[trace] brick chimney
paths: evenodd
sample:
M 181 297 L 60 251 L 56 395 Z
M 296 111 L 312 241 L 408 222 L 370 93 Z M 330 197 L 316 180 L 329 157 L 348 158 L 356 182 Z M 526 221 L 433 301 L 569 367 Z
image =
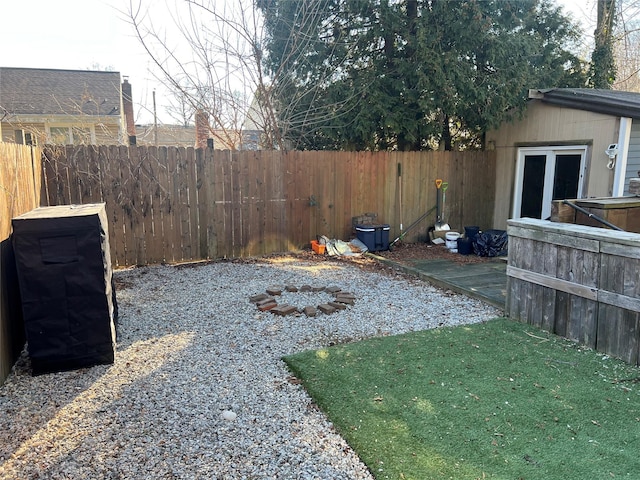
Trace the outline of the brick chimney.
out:
M 129 145 L 136 145 L 136 133 L 133 108 L 132 95 L 132 88 L 128 81 L 128 77 L 125 76 L 121 86 L 122 94 L 123 110 L 125 118 L 125 126 Z
M 195 114 L 195 131 L 196 136 L 195 143 L 195 148 L 207 148 L 210 131 L 209 116 L 204 110 L 198 109 Z

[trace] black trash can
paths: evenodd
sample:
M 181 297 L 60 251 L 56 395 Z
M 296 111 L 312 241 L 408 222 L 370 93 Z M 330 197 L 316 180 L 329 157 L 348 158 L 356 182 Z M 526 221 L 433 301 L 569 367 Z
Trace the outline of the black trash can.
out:
M 366 245 L 369 251 L 374 251 L 389 250 L 389 238 L 390 226 L 386 223 L 381 225 L 356 225 L 356 235 L 358 239 Z
M 473 243 L 471 239 L 467 238 L 459 238 L 457 241 L 458 253 L 459 253 L 463 255 L 468 255 L 472 253 L 473 251 Z
M 471 240 L 471 241 L 475 240 L 476 236 L 478 235 L 480 231 L 480 227 L 478 226 L 466 226 L 464 227 L 465 233 L 465 237 Z

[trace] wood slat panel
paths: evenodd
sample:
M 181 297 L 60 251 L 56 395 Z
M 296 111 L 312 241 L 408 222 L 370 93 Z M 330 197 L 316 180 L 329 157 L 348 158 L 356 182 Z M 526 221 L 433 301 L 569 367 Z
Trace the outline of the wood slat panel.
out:
M 167 169 L 168 191 L 168 198 L 170 207 L 169 224 L 170 242 L 173 262 L 183 262 L 182 227 L 180 197 L 180 186 L 181 182 L 179 178 L 179 149 L 173 148 L 167 148 L 167 156 L 166 161 Z
M 172 187 L 169 173 L 168 158 L 168 151 L 167 147 L 158 147 L 156 152 L 157 156 L 157 175 L 159 202 L 156 229 L 160 232 L 162 247 L 162 257 L 164 262 L 175 262 L 175 250 L 173 247 L 173 240 L 174 236 L 173 232 L 172 213 Z
M 283 176 L 283 200 L 282 207 L 284 214 L 284 219 L 280 233 L 282 240 L 282 251 L 288 251 L 296 248 L 295 245 L 297 244 L 301 226 L 300 218 L 297 214 L 296 188 L 295 181 L 295 169 L 290 152 L 285 152 L 281 157 Z
M 195 149 L 189 146 L 186 150 L 186 157 L 187 187 L 186 194 L 187 210 L 189 218 L 189 246 L 190 244 L 189 260 L 198 260 L 202 258 L 200 251 L 200 244 L 198 230 L 199 230 L 198 219 L 198 203 L 195 154 Z
M 215 253 L 215 257 L 219 258 L 223 258 L 227 256 L 225 249 L 225 216 L 224 193 L 224 178 L 223 163 L 220 158 L 222 152 L 212 152 L 212 171 L 210 179 L 210 183 L 213 187 L 210 200 L 213 212 L 211 220 L 213 226 L 212 231 L 213 237 L 211 241 L 214 245 Z
M 245 239 L 243 230 L 244 216 L 244 206 L 242 202 L 241 171 L 239 158 L 233 152 L 229 152 L 230 164 L 230 180 L 231 202 L 231 215 L 233 228 L 232 247 L 232 257 L 239 257 L 244 256 Z
M 556 321 L 554 329 L 554 333 L 566 337 L 567 335 L 567 325 L 569 317 L 571 313 L 570 302 L 571 301 L 569 292 L 557 288 L 557 302 Z M 558 246 L 557 266 L 556 277 L 561 280 L 568 281 L 570 280 L 570 249 L 563 246 Z
M 194 259 L 191 234 L 191 220 L 189 200 L 189 183 L 190 179 L 189 170 L 189 162 L 187 149 L 183 148 L 178 148 L 176 158 L 176 173 L 175 177 L 177 209 L 177 223 L 179 226 L 179 235 L 180 233 L 179 243 L 181 246 L 181 252 L 180 261 L 189 261 Z
M 87 191 L 86 195 L 90 200 L 90 202 L 83 201 L 85 203 L 99 203 L 104 202 L 102 194 L 102 187 L 103 177 L 101 169 L 101 165 L 99 147 L 91 145 L 87 149 L 87 175 L 88 179 L 87 184 Z
M 206 259 L 210 258 L 209 244 L 208 240 L 209 224 L 209 217 L 207 209 L 209 201 L 207 188 L 202 188 L 206 181 L 206 163 L 207 159 L 206 154 L 210 149 L 197 149 L 195 152 L 195 166 L 197 203 L 196 204 L 198 219 L 198 229 L 199 249 L 201 258 Z
M 203 181 L 202 186 L 202 195 L 206 202 L 206 205 L 204 210 L 207 217 L 207 226 L 206 233 L 208 254 L 207 258 L 218 258 L 217 236 L 215 220 L 215 202 L 214 193 L 210 187 L 214 184 L 215 179 L 214 150 L 208 148 L 205 152 L 205 164 Z
M 304 161 L 306 152 L 298 152 L 297 157 L 299 161 L 304 164 L 304 168 L 309 172 L 308 175 L 307 187 L 308 189 L 307 194 L 309 201 L 309 230 L 308 234 L 309 240 L 314 239 L 322 231 L 319 227 L 320 223 L 320 203 L 319 194 L 317 187 L 319 173 L 316 167 L 317 163 L 311 163 L 307 160 Z
M 529 316 L 529 323 L 540 328 L 542 326 L 543 318 L 543 309 L 539 307 L 543 304 L 544 290 L 545 292 L 546 287 L 539 285 L 533 285 L 531 291 L 531 300 L 528 314 Z M 533 242 L 532 244 L 532 248 L 530 254 L 531 262 L 527 265 L 527 269 L 542 274 L 541 270 L 545 263 L 539 261 L 542 257 L 544 245 L 542 242 Z
M 351 217 L 375 212 L 378 222 L 391 225 L 390 238 L 400 234 L 399 219 L 402 208 L 403 227 L 407 227 L 435 204 L 434 178 L 443 177 L 450 183 L 445 215 L 462 230 L 462 224 L 482 224 L 482 219 L 492 217 L 493 198 L 486 197 L 488 179 L 494 176 L 495 160 L 487 153 L 417 152 L 210 152 L 211 162 L 206 166 L 193 150 L 172 147 L 155 150 L 144 147 L 120 147 L 105 154 L 100 148 L 97 153 L 85 147 L 70 147 L 66 149 L 52 149 L 43 170 L 47 181 L 43 188 L 49 195 L 49 204 L 62 204 L 68 201 L 75 189 L 73 200 L 86 203 L 106 199 L 113 228 L 113 258 L 116 265 L 264 254 L 307 246 L 310 240 L 320 234 L 347 240 L 352 237 Z M 435 212 L 405 237 L 403 241 L 426 241 L 428 227 L 435 221 Z M 402 165 L 402 207 L 399 197 L 398 164 Z
M 86 149 L 68 149 L 68 168 L 67 172 L 68 176 L 72 172 L 76 172 L 76 175 L 69 177 L 69 204 L 82 204 L 83 188 L 86 184 L 86 178 L 87 162 L 85 156 Z
M 165 261 L 163 241 L 163 233 L 161 213 L 162 205 L 162 191 L 159 179 L 160 166 L 158 159 L 158 151 L 157 147 L 149 147 L 144 156 L 143 167 L 145 174 L 145 182 L 147 186 L 147 190 L 143 184 L 141 188 L 148 202 L 148 211 L 145 224 L 146 238 L 146 254 L 151 263 L 161 263 Z
M 332 178 L 327 175 L 317 175 L 316 180 L 315 191 L 317 191 L 319 220 L 318 233 L 323 234 L 331 238 L 335 238 L 334 226 L 332 222 L 332 213 L 333 191 Z M 332 159 L 327 152 L 319 152 L 320 154 L 315 168 L 321 167 L 323 172 L 335 172 Z
M 302 159 L 299 152 L 293 151 L 288 153 L 290 159 L 289 168 L 293 169 L 294 175 L 293 185 L 294 189 L 293 214 L 295 229 L 292 240 L 296 248 L 308 248 L 310 241 L 316 237 L 315 227 L 312 231 L 312 216 L 311 212 L 313 208 L 310 204 L 309 192 L 311 171 L 306 168 L 306 164 Z
M 600 278 L 601 288 L 609 294 L 601 296 L 602 302 L 599 306 L 599 315 L 602 320 L 598 325 L 598 336 L 596 348 L 600 351 L 608 353 L 631 363 L 637 362 L 638 357 L 639 329 L 637 312 L 630 312 L 624 309 L 624 303 L 615 298 L 614 294 L 625 294 L 625 265 L 629 260 L 621 256 L 604 254 L 601 259 L 601 273 Z
M 69 178 L 67 174 L 67 157 L 66 148 L 61 146 L 47 147 L 45 151 L 47 152 L 47 174 L 48 196 L 48 201 L 50 205 L 59 205 L 68 204 L 68 198 Z
M 287 185 L 289 175 L 285 166 L 285 154 L 276 154 L 275 150 L 272 154 L 273 165 L 271 167 L 274 171 L 277 179 L 275 184 L 278 188 L 274 192 L 274 197 L 276 217 L 274 236 L 275 236 L 276 251 L 280 252 L 284 252 L 288 250 L 289 217 L 287 210 Z
M 122 204 L 123 199 L 122 186 L 122 180 L 120 174 L 120 157 L 121 151 L 118 146 L 110 146 L 106 148 L 105 168 L 106 176 L 105 200 L 108 211 L 110 234 L 110 247 L 112 255 L 112 263 L 115 259 L 115 266 L 126 266 L 125 222 Z
M 100 190 L 101 201 L 105 203 L 109 234 L 110 255 L 113 265 L 117 267 L 119 260 L 116 251 L 116 237 L 117 225 L 114 218 L 114 198 L 110 180 L 110 170 L 108 165 L 109 151 L 107 146 L 100 146 L 97 149 L 96 160 L 99 172 Z
M 524 220 L 510 222 L 509 231 L 510 241 L 508 277 L 507 311 L 511 317 L 520 321 L 530 321 L 555 333 L 633 364 L 640 362 L 640 282 L 637 276 L 640 263 L 634 252 L 640 244 L 637 238 L 625 237 L 622 241 L 629 243 L 631 257 L 624 257 L 624 249 L 614 248 L 616 232 L 594 234 L 590 229 L 569 227 L 565 233 L 545 232 L 545 224 Z M 543 313 L 538 315 L 528 307 L 529 297 L 533 297 L 533 305 Z M 577 238 L 568 241 L 571 231 Z M 557 240 L 562 244 L 553 244 L 551 240 Z M 541 251 L 536 245 L 542 245 Z
M 511 318 L 519 321 L 518 311 L 520 302 L 520 284 L 522 281 L 514 277 L 507 276 L 507 283 L 505 305 L 505 314 Z M 509 242 L 508 257 L 508 265 L 518 268 L 519 266 L 517 253 L 521 244 L 521 239 L 517 237 L 512 237 Z
M 357 193 L 353 195 L 355 203 L 352 203 L 352 217 L 362 215 L 368 213 L 377 213 L 372 211 L 366 197 L 368 190 L 369 179 L 366 176 L 366 167 L 370 155 L 366 152 L 358 152 L 354 154 L 356 158 L 356 162 L 354 174 L 354 187 Z
M 267 178 L 266 180 L 267 170 L 264 163 L 265 161 L 257 151 L 249 157 L 250 169 L 253 173 L 255 179 L 253 187 L 253 191 L 255 196 L 254 203 L 254 211 L 256 224 L 254 230 L 256 237 L 254 240 L 256 254 L 263 254 L 268 252 L 265 240 L 267 233 Z
M 542 314 L 540 327 L 549 332 L 554 332 L 556 297 L 556 290 L 551 288 L 543 287 L 543 291 L 541 308 Z M 543 266 L 540 273 L 554 278 L 557 274 L 557 246 L 549 243 L 543 243 L 541 257 Z
M 4 382 L 24 346 L 25 338 L 21 320 L 21 307 L 18 301 L 17 278 L 10 238 L 12 218 L 27 212 L 39 206 L 43 187 L 43 167 L 41 159 L 42 153 L 41 148 L 5 143 L 0 143 L 0 385 Z
M 53 190 L 53 182 L 51 177 L 53 176 L 53 163 L 51 159 L 51 153 L 44 149 L 41 156 L 41 179 L 42 177 L 40 197 L 41 197 L 40 204 L 42 206 L 51 206 L 51 199 L 54 195 Z
M 121 163 L 121 168 L 123 171 L 123 177 L 127 186 L 127 197 L 129 201 L 125 210 L 126 217 L 127 221 L 126 225 L 127 231 L 127 259 L 129 265 L 144 265 L 146 261 L 145 248 L 145 233 L 144 229 L 145 205 L 145 201 L 142 191 L 142 172 L 141 165 L 144 153 L 136 146 L 128 149 L 129 157 L 129 164 Z
M 138 232 L 136 237 L 138 264 L 145 265 L 151 263 L 159 263 L 159 257 L 155 245 L 156 236 L 153 221 L 153 197 L 155 190 L 154 173 L 151 164 L 150 156 L 152 152 L 149 148 L 141 149 L 137 146 L 139 164 L 136 172 L 137 174 L 139 194 L 139 212 L 141 219 Z
M 137 161 L 137 147 L 130 149 L 124 146 L 119 146 L 118 150 L 117 165 L 121 188 L 118 198 L 118 203 L 122 209 L 122 213 L 124 236 L 124 253 L 123 264 L 127 266 L 137 265 L 135 232 L 135 228 L 139 212 L 136 207 L 137 202 L 135 185 L 136 179 L 132 171 Z

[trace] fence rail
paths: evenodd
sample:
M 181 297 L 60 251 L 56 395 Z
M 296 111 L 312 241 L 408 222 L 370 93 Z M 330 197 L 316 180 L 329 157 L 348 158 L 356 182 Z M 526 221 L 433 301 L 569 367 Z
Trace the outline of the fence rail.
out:
M 406 227 L 435 204 L 436 193 L 434 179 L 441 178 L 449 183 L 444 212 L 446 220 L 454 229 L 473 224 L 488 229 L 492 224 L 495 184 L 495 160 L 491 152 L 344 152 L 215 151 L 210 149 L 132 146 L 69 147 L 47 148 L 44 153 L 43 204 L 54 205 L 105 201 L 109 215 L 112 258 L 116 266 L 197 260 L 211 258 L 254 256 L 305 247 L 319 234 L 347 240 L 352 234 L 352 218 L 370 212 L 376 213 L 378 222 L 390 225 L 392 238 L 400 234 L 400 222 Z M 409 242 L 426 240 L 428 227 L 434 223 L 435 213 L 404 237 Z

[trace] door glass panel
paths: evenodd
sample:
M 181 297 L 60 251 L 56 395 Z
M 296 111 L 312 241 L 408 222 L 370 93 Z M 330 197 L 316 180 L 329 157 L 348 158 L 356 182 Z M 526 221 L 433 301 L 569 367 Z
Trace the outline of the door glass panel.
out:
M 546 155 L 525 155 L 521 209 L 520 217 L 541 218 L 544 187 Z
M 575 199 L 578 195 L 578 190 L 581 162 L 581 154 L 570 154 L 562 155 L 558 154 L 556 158 L 555 173 L 553 191 L 553 200 Z

